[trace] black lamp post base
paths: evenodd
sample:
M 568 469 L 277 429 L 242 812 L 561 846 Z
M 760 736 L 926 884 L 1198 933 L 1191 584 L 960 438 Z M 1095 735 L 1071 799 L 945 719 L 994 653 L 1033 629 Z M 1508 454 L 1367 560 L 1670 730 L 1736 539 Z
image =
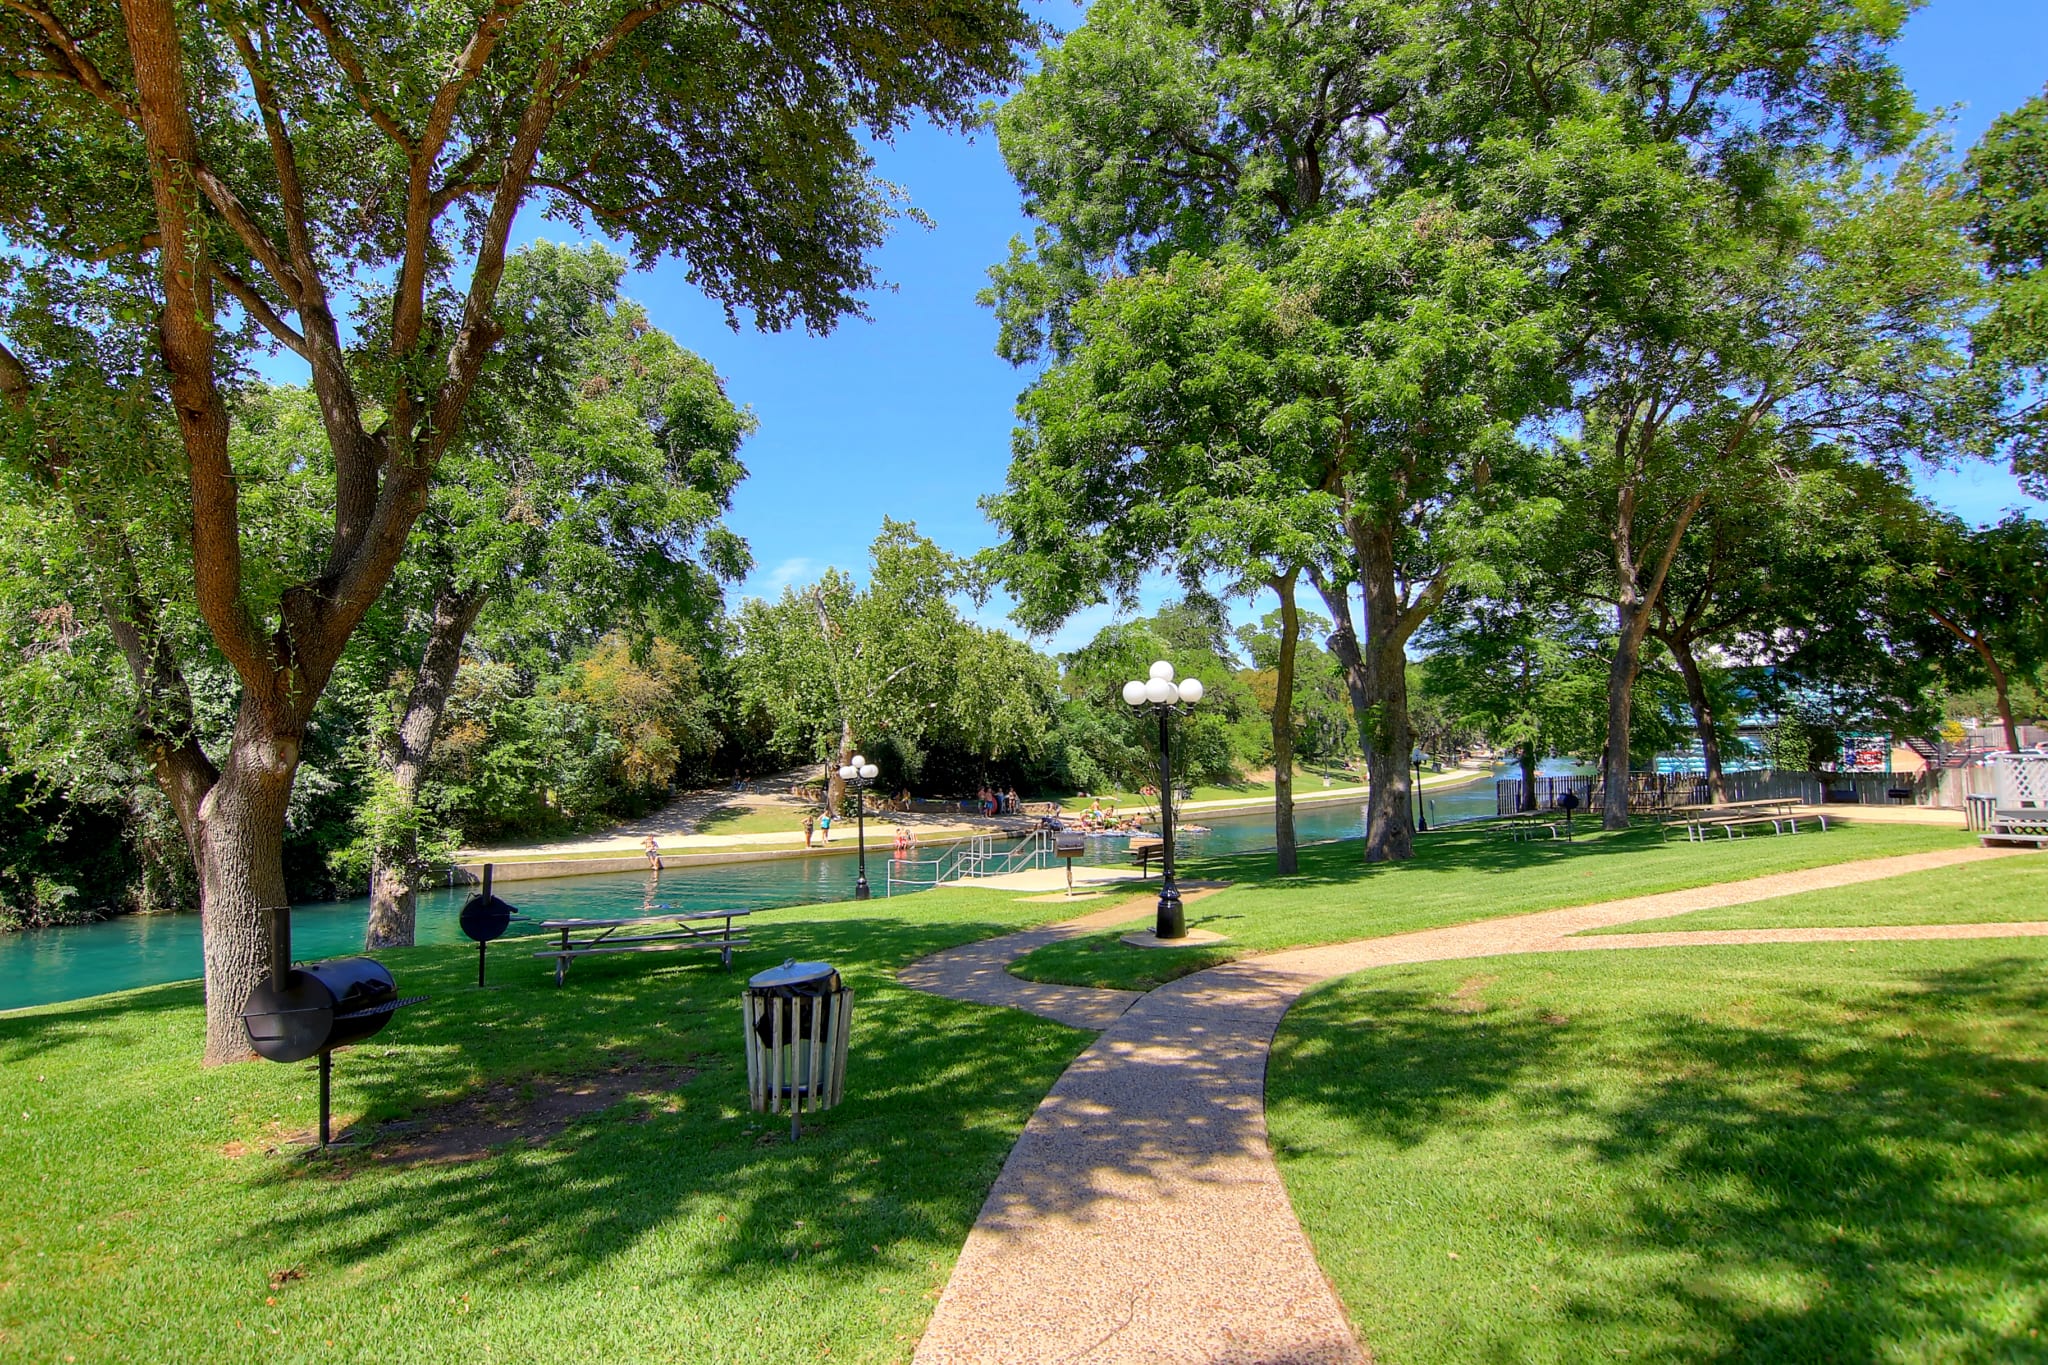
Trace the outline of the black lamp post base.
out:
M 1177 890 L 1170 885 L 1161 891 L 1157 905 L 1155 928 L 1155 936 L 1162 940 L 1185 938 L 1187 933 L 1181 897 Z
M 863 874 L 857 880 L 852 899 L 863 901 L 871 898 L 870 885 Z

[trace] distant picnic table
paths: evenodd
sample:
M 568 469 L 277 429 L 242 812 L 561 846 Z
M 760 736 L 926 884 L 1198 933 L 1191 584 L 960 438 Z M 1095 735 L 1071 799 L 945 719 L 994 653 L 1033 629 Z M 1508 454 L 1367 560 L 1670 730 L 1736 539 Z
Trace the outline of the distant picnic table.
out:
M 733 947 L 749 946 L 749 939 L 735 935 L 733 921 L 751 914 L 749 909 L 665 913 L 608 919 L 579 918 L 542 921 L 541 930 L 559 934 L 559 946 L 535 952 L 535 958 L 554 959 L 556 984 L 563 985 L 569 962 L 579 957 L 598 954 L 671 950 L 690 947 L 717 948 L 724 968 L 730 970 Z M 620 929 L 653 929 L 646 933 L 618 934 Z M 721 921 L 716 927 L 708 922 Z
M 1712 831 L 1719 830 L 1729 838 L 1745 837 L 1748 828 L 1770 824 L 1775 834 L 1799 833 L 1798 821 L 1804 802 L 1796 798 L 1767 798 L 1752 800 L 1670 806 L 1661 813 L 1669 823 L 1685 825 L 1688 841 L 1704 841 Z M 1815 811 L 1806 813 L 1825 831 L 1828 827 L 1826 813 Z

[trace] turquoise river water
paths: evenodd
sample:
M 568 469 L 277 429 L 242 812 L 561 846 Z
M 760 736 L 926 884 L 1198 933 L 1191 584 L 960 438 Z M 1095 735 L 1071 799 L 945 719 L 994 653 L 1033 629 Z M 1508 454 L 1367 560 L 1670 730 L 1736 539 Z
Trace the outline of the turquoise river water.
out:
M 855 876 L 854 848 L 848 840 L 844 855 L 676 868 L 662 873 L 603 874 L 502 884 L 501 895 L 534 920 L 556 917 L 618 917 L 667 910 L 725 908 L 757 909 L 838 901 L 850 897 Z M 120 917 L 98 923 L 0 936 L 0 1009 L 16 1008 L 195 978 L 201 971 L 200 925 L 196 913 Z M 293 915 L 294 957 L 302 961 L 360 952 L 367 901 L 359 899 L 301 905 Z M 1189 854 L 1252 851 L 1273 846 L 1270 813 L 1204 818 L 1208 832 L 1184 832 L 1177 842 Z M 1308 804 L 1296 809 L 1297 837 L 1303 842 L 1363 837 L 1363 806 L 1355 801 Z M 462 942 L 456 916 L 472 888 L 427 892 L 419 898 L 417 933 L 420 943 Z M 1484 781 L 1428 798 L 1432 825 L 1494 815 L 1494 785 Z M 870 848 L 870 880 L 880 896 L 888 845 Z M 1101 840 L 1087 862 L 1107 861 L 1121 854 L 1122 841 Z

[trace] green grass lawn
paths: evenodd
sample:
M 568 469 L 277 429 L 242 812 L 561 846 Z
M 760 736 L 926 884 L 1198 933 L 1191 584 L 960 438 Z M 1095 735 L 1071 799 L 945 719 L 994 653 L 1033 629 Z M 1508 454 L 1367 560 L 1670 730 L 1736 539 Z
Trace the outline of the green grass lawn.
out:
M 892 969 L 923 954 L 1062 913 L 983 890 L 947 890 L 896 901 L 757 914 L 730 976 L 708 954 L 599 957 L 576 963 L 563 990 L 515 946 L 493 955 L 494 991 L 475 991 L 473 951 L 433 947 L 385 954 L 404 992 L 430 994 L 367 1044 L 336 1054 L 337 1117 L 414 1120 L 495 1082 L 503 1099 L 550 1077 L 600 1078 L 626 1068 L 632 1096 L 548 1139 L 453 1165 L 391 1161 L 395 1134 L 360 1154 L 317 1161 L 265 1150 L 314 1123 L 313 1064 L 199 1068 L 201 1018 L 195 986 L 162 987 L 0 1016 L 0 1361 L 761 1361 L 906 1359 L 1016 1132 L 1087 1036 L 1026 1014 L 944 1001 L 896 987 Z M 745 975 L 793 956 L 837 963 L 857 993 L 846 1103 L 789 1146 L 786 1120 L 748 1113 L 738 1000 Z
M 1827 927 L 2034 921 L 2048 920 L 2048 856 L 2023 856 L 1986 863 L 1913 874 L 1873 884 L 1810 892 L 1593 931 L 1608 934 L 1801 926 Z
M 2048 942 L 2009 940 L 1727 947 L 1568 954 L 1375 970 L 1311 993 L 1282 1024 L 1268 1074 L 1269 1129 L 1289 1196 L 1361 1335 L 1381 1362 L 2041 1361 L 2048 1358 Z
M 1011 970 L 1029 980 L 1141 989 L 1242 956 L 1282 948 L 1398 933 L 1484 918 L 1673 890 L 1853 860 L 1972 845 L 1975 836 L 1935 826 L 1840 822 L 1827 832 L 1714 842 L 1668 841 L 1648 827 L 1561 841 L 1514 842 L 1484 829 L 1458 828 L 1422 836 L 1412 862 L 1362 867 L 1360 844 L 1354 841 L 1302 849 L 1296 876 L 1274 877 L 1270 852 L 1191 861 L 1182 876 L 1230 880 L 1232 887 L 1187 906 L 1188 924 L 1230 935 L 1229 944 L 1179 949 L 1141 949 L 1120 943 L 1121 928 L 1050 944 L 1025 957 Z

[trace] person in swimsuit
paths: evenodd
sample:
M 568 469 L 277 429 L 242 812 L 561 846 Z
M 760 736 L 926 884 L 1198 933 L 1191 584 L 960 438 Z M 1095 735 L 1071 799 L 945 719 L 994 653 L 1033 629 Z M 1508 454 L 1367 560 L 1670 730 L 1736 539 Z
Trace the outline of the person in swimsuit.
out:
M 818 826 L 823 844 L 829 844 L 832 821 L 832 815 L 827 811 L 819 819 Z
M 813 838 L 816 826 L 815 816 L 807 812 L 803 825 L 803 830 L 806 848 L 813 847 Z
M 649 835 L 643 840 L 643 850 L 652 869 L 657 871 L 662 870 L 663 864 L 655 836 Z

